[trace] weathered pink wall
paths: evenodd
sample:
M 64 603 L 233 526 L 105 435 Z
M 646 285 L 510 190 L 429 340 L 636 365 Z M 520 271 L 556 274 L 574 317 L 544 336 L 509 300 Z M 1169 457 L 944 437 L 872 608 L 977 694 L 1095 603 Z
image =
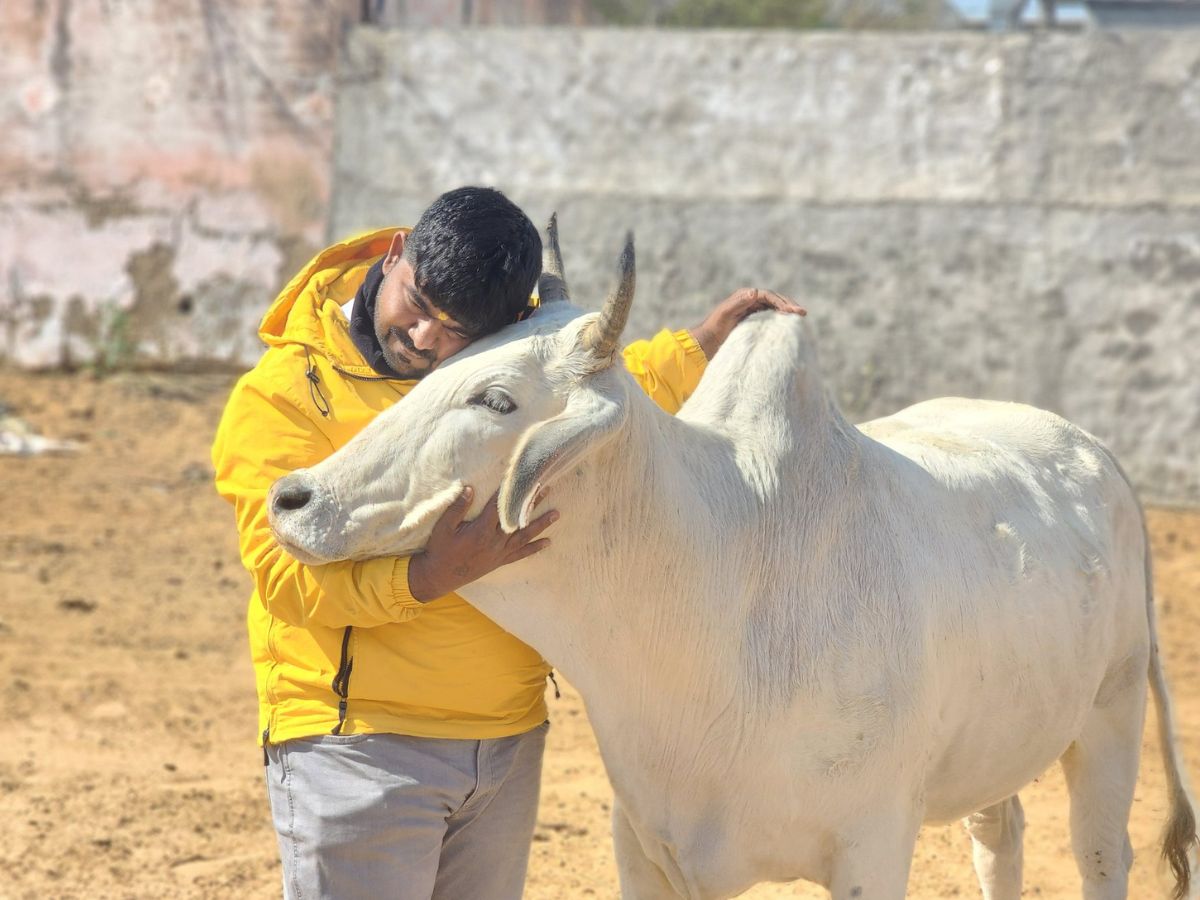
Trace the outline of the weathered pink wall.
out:
M 258 354 L 249 309 L 259 309 L 323 239 L 329 202 L 334 77 L 344 3 L 318 0 L 161 0 L 8 0 L 0 4 L 0 257 L 0 360 L 27 366 L 52 366 L 90 360 L 101 354 L 137 355 L 163 363 L 196 357 L 246 362 Z
M 196 360 L 251 363 L 261 350 L 253 326 L 276 291 L 324 241 L 331 191 L 334 85 L 343 28 L 373 13 L 379 24 L 418 27 L 464 24 L 582 23 L 588 17 L 585 0 L 383 0 L 111 0 L 0 0 L 0 363 L 44 368 L 103 360 L 118 365 Z

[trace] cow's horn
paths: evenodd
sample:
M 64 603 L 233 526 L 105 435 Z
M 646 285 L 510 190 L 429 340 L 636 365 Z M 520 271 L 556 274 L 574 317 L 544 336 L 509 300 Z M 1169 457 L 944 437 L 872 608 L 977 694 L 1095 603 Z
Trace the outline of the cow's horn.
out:
M 629 233 L 620 259 L 619 270 L 620 279 L 618 285 L 606 300 L 598 319 L 582 333 L 581 342 L 584 348 L 600 359 L 606 359 L 614 353 L 626 323 L 634 295 L 635 283 L 635 259 L 633 235 Z
M 543 245 L 542 264 L 542 272 L 538 280 L 539 304 L 544 306 L 552 303 L 568 301 L 569 296 L 565 279 L 563 263 L 558 239 L 557 216 L 556 212 L 552 214 L 546 229 L 546 238 Z

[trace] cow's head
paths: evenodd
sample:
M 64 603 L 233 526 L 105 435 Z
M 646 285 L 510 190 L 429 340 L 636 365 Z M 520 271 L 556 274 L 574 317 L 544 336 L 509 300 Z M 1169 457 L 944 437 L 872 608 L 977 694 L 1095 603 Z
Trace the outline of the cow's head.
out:
M 382 413 L 351 442 L 318 465 L 289 474 L 274 484 L 267 499 L 270 521 L 279 543 L 300 561 L 314 563 L 407 554 L 422 549 L 437 519 L 468 483 L 475 488 L 475 512 L 499 488 L 500 525 L 509 533 L 527 524 L 540 488 L 614 436 L 626 419 L 627 383 L 613 366 L 634 292 L 634 255 L 631 237 L 621 257 L 620 280 L 599 314 L 584 314 L 568 300 L 554 218 L 547 229 L 539 293 L 542 303 L 532 316 L 472 345 L 424 378 L 401 403 Z

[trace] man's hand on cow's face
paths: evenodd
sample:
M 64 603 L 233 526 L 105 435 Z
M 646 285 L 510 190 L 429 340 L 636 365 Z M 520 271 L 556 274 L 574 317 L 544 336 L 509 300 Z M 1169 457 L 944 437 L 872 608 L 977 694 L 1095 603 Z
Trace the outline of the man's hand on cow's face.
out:
M 505 534 L 500 527 L 497 508 L 498 494 L 492 496 L 476 519 L 463 521 L 473 497 L 473 489 L 467 486 L 457 499 L 449 506 L 435 525 L 425 550 L 411 558 L 408 571 L 410 594 L 420 602 L 427 602 L 450 593 L 500 567 L 532 555 L 549 546 L 549 538 L 535 539 L 559 518 L 556 510 L 548 511 L 525 527 L 511 534 Z
M 806 310 L 792 301 L 772 291 L 752 288 L 743 288 L 736 291 L 724 300 L 698 325 L 688 330 L 710 360 L 737 324 L 753 313 L 770 309 L 791 314 L 806 315 Z

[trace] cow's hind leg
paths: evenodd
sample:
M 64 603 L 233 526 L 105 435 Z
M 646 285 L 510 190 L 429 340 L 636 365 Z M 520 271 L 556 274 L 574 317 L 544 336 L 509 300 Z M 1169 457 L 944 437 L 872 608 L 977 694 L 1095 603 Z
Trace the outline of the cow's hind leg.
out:
M 1072 846 L 1083 882 L 1083 900 L 1118 900 L 1127 896 L 1128 876 L 1133 857 L 1127 826 L 1136 780 L 1145 707 L 1145 682 L 1138 679 L 1114 696 L 1107 696 L 1104 688 L 1079 735 L 1062 758 L 1071 804 L 1070 818 Z
M 1024 816 L 1018 796 L 1014 795 L 1006 800 L 975 813 L 962 821 L 972 839 L 974 867 L 981 886 L 984 900 L 1020 900 L 1022 881 Z

